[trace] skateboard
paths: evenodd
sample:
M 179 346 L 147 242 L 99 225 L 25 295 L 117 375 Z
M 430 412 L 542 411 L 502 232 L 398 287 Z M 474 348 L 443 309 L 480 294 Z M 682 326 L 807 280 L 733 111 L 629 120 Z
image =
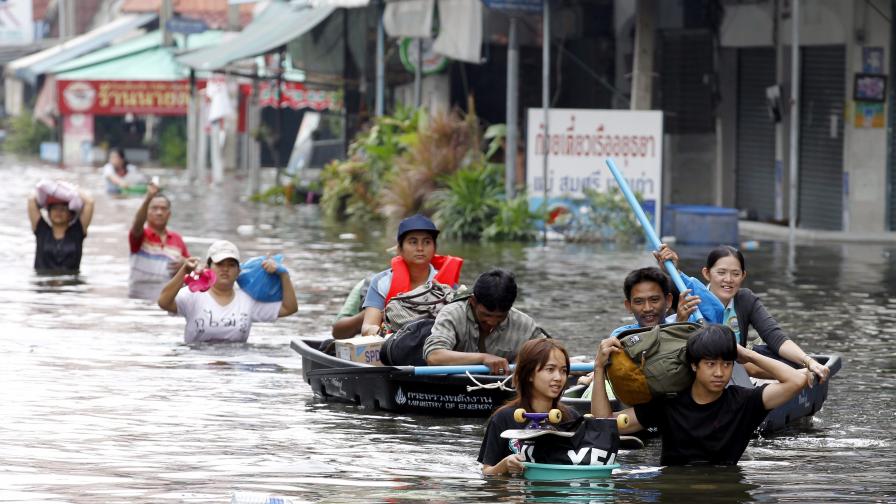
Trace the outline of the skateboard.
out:
M 545 435 L 552 435 L 569 438 L 573 436 L 574 432 L 557 430 L 556 425 L 562 421 L 562 412 L 558 409 L 553 409 L 546 413 L 532 413 L 526 412 L 524 408 L 519 408 L 514 411 L 514 420 L 518 423 L 522 423 L 529 422 L 524 429 L 509 429 L 502 432 L 500 437 L 507 439 L 518 439 L 522 440 L 533 439 Z M 616 417 L 617 427 L 621 429 L 628 424 L 629 420 L 627 415 L 623 414 Z M 584 417 L 592 417 L 589 413 Z M 631 436 L 623 436 L 627 438 Z

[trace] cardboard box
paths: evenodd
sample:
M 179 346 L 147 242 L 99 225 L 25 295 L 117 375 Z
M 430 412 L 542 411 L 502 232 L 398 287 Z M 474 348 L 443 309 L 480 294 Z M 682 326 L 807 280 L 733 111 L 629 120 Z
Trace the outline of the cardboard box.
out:
M 356 362 L 380 366 L 382 365 L 380 358 L 380 350 L 385 340 L 381 337 L 377 336 L 358 336 L 348 339 L 336 340 L 335 344 L 336 356 L 341 359 Z

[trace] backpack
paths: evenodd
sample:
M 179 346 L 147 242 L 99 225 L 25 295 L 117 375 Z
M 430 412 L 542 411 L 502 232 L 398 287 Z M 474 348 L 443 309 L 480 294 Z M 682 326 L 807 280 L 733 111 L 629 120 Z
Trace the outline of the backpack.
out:
M 607 376 L 618 399 L 630 406 L 649 402 L 652 398 L 667 395 L 674 395 L 690 386 L 694 377 L 686 358 L 686 347 L 688 339 L 703 327 L 696 323 L 685 322 L 679 323 L 663 324 L 648 328 L 638 328 L 624 331 L 617 336 L 625 351 L 614 354 L 607 368 Z
M 431 333 L 435 320 L 426 318 L 413 321 L 405 325 L 386 339 L 380 351 L 380 358 L 383 365 L 390 366 L 408 365 L 419 366 L 424 366 L 428 364 L 423 357 L 423 349 L 426 339 Z
M 589 415 L 580 417 L 569 425 L 560 425 L 561 429 L 574 432 L 573 436 L 569 438 L 551 435 L 545 435 L 532 440 L 523 442 L 521 450 L 528 461 L 547 464 L 576 465 L 610 465 L 615 463 L 620 443 L 620 439 L 616 419 L 594 418 Z
M 464 298 L 465 287 L 456 291 L 447 285 L 432 281 L 424 284 L 408 292 L 397 295 L 391 298 L 384 308 L 384 323 L 380 334 L 398 331 L 407 324 L 414 321 L 424 319 L 434 319 L 442 307 L 453 301 Z

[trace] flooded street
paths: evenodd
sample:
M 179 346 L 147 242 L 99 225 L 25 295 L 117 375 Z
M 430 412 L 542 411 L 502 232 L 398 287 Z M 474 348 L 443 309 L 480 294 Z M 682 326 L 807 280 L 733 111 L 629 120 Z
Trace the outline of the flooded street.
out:
M 534 483 L 513 479 L 482 479 L 476 459 L 486 420 L 410 417 L 315 401 L 301 377 L 300 359 L 288 346 L 296 336 L 325 335 L 346 294 L 360 277 L 386 267 L 393 235 L 324 226 L 314 206 L 279 207 L 237 202 L 244 189 L 238 180 L 217 188 L 191 187 L 169 172 L 160 172 L 174 212 L 168 227 L 183 234 L 192 255 L 203 256 L 212 239 L 232 239 L 245 257 L 282 251 L 298 291 L 299 314 L 254 328 L 247 345 L 183 346 L 183 318 L 167 316 L 152 302 L 128 299 L 128 230 L 140 198 L 118 199 L 104 195 L 98 172 L 3 165 L 6 188 L 0 196 L 0 412 L 0 502 L 95 503 L 229 502 L 234 492 L 278 495 L 296 502 L 559 502 L 895 502 L 896 424 L 896 246 L 818 245 L 797 247 L 794 272 L 787 273 L 787 245 L 763 242 L 758 250 L 745 253 L 749 275 L 744 285 L 758 293 L 789 335 L 808 351 L 842 354 L 845 365 L 831 385 L 830 397 L 810 425 L 751 443 L 738 467 L 657 469 L 660 443 L 619 455 L 625 471 L 606 480 L 589 483 Z M 628 320 L 622 304 L 622 278 L 633 268 L 651 264 L 653 258 L 642 250 L 618 250 L 604 245 L 488 245 L 439 243 L 441 251 L 466 258 L 462 279 L 468 286 L 484 268 L 499 265 L 515 271 L 521 292 L 517 303 L 575 354 L 593 355 L 597 340 Z M 44 176 L 71 179 L 93 190 L 97 205 L 78 277 L 39 277 L 33 271 L 34 239 L 24 210 L 27 192 Z M 707 249 L 682 249 L 684 271 L 696 275 Z

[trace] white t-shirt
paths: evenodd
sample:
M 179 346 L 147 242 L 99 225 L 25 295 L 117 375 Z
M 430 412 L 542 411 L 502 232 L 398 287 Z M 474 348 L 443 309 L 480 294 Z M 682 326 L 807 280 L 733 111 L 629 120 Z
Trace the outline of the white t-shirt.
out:
M 278 317 L 281 301 L 265 303 L 256 301 L 240 289 L 235 289 L 234 299 L 226 306 L 220 306 L 208 292 L 193 292 L 186 288 L 182 288 L 175 297 L 178 314 L 184 316 L 186 320 L 184 339 L 187 344 L 202 342 L 245 342 L 248 338 L 252 322 L 274 322 Z

